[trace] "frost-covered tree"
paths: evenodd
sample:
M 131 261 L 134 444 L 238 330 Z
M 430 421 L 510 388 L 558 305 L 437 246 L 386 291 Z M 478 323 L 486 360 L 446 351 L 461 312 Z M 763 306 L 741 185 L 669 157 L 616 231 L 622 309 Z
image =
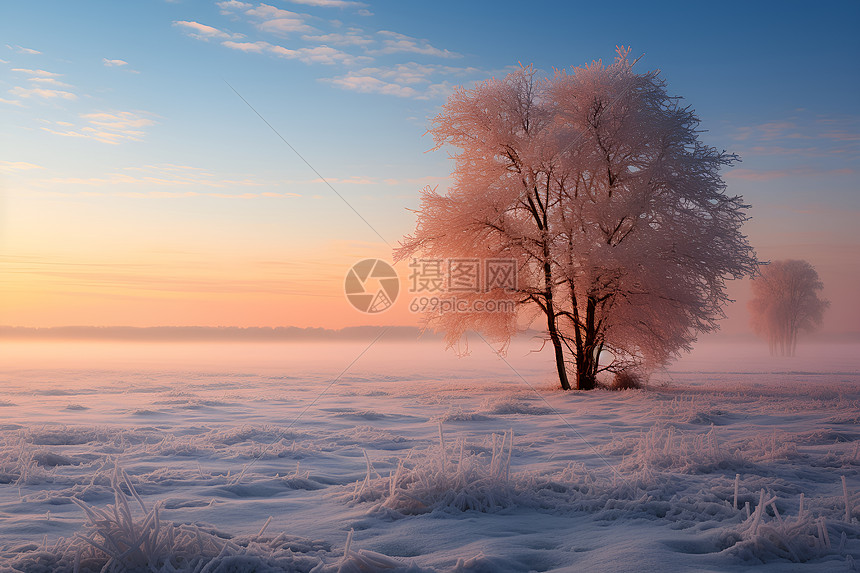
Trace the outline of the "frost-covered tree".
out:
M 429 326 L 446 332 L 448 344 L 453 344 L 469 329 L 477 330 L 504 348 L 518 328 L 539 318 L 554 352 L 561 388 L 571 388 L 567 372 L 574 372 L 576 389 L 593 389 L 599 372 L 660 365 L 690 346 L 698 332 L 713 331 L 726 303 L 725 280 L 751 274 L 757 261 L 741 230 L 746 208 L 740 197 L 727 196 L 719 170 L 737 158 L 699 142 L 699 120 L 693 111 L 668 94 L 658 72 L 635 73 L 624 49 L 611 66 L 598 62 L 541 80 L 531 66 L 453 93 L 430 129 L 438 149 L 446 145 L 456 148 L 453 184 L 447 194 L 424 188 L 415 232 L 403 240 L 394 257 L 514 259 L 519 267 L 517 289 L 455 294 L 458 298 L 514 300 L 514 309 L 490 313 L 470 306 L 463 312 L 431 312 L 425 317 Z
M 821 324 L 825 310 L 829 307 L 829 301 L 819 298 L 819 293 L 823 288 L 823 284 L 813 266 L 805 260 L 789 260 L 774 261 L 763 267 L 758 275 L 752 280 L 752 291 L 753 297 L 747 305 L 751 314 L 751 324 L 755 332 L 768 341 L 771 355 L 793 356 L 795 354 L 798 335 L 801 331 L 812 332 Z

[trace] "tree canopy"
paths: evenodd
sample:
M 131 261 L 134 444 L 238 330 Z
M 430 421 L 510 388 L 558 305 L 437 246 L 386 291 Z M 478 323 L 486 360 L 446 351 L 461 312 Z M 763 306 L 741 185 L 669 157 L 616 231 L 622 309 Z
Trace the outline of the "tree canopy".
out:
M 453 93 L 430 129 L 437 148 L 454 147 L 453 183 L 445 194 L 433 188 L 424 188 L 415 232 L 403 239 L 394 257 L 509 259 L 517 261 L 517 288 L 458 294 L 462 298 L 508 300 L 516 304 L 499 311 L 430 312 L 425 318 L 431 327 L 445 331 L 452 345 L 470 328 L 503 345 L 525 324 L 539 319 L 553 348 L 561 387 L 571 388 L 567 372 L 574 372 L 576 389 L 593 389 L 599 372 L 658 366 L 689 347 L 698 333 L 714 330 L 727 300 L 725 281 L 752 273 L 757 261 L 741 229 L 748 208 L 739 196 L 728 196 L 718 171 L 738 158 L 701 143 L 696 112 L 668 94 L 659 72 L 634 73 L 628 50 L 620 49 L 613 65 L 594 64 L 542 78 L 531 66 Z

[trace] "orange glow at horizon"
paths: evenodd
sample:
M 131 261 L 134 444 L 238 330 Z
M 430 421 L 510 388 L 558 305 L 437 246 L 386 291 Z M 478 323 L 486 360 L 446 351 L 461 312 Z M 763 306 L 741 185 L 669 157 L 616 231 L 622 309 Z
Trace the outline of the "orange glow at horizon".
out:
M 394 306 L 383 313 L 363 314 L 351 306 L 342 287 L 348 269 L 362 258 L 392 259 L 385 245 L 330 245 L 315 258 L 308 253 L 299 258 L 268 253 L 265 259 L 246 260 L 238 256 L 216 256 L 212 254 L 164 253 L 140 255 L 134 260 L 105 254 L 88 259 L 64 255 L 0 256 L 4 270 L 0 283 L 0 325 L 31 327 L 81 326 L 159 326 L 318 327 L 334 329 L 366 325 L 418 325 L 420 317 L 408 310 L 413 294 L 408 292 L 409 268 L 403 261 L 395 266 L 401 278 L 400 294 Z M 843 312 L 827 311 L 823 331 L 840 332 L 855 331 L 856 308 L 846 303 L 855 299 L 854 285 L 839 280 L 847 272 L 842 263 L 859 255 L 846 249 L 829 251 L 829 256 L 813 258 L 825 285 L 824 296 Z M 735 335 L 749 332 L 746 304 L 749 294 L 748 280 L 729 282 L 729 295 L 737 301 L 727 307 L 727 318 L 721 322 L 721 333 Z M 766 261 L 814 254 L 795 244 L 787 255 L 782 248 L 761 248 L 758 255 Z M 850 275 L 860 281 L 856 271 Z
M 78 325 L 83 326 L 287 326 L 336 328 L 372 324 L 417 324 L 416 317 L 408 312 L 408 305 L 401 299 L 388 312 L 366 315 L 353 308 L 344 296 L 343 285 L 347 270 L 356 261 L 369 256 L 384 258 L 384 252 L 362 255 L 364 248 L 325 253 L 318 261 L 306 256 L 299 260 L 242 260 L 237 258 L 193 261 L 186 255 L 120 262 L 106 258 L 94 262 L 52 257 L 0 257 L 6 270 L 0 286 L 0 325 L 39 327 Z
M 7 217 L 0 228 L 0 325 L 32 327 L 75 326 L 283 326 L 337 328 L 365 325 L 418 325 L 419 317 L 409 311 L 408 267 L 405 261 L 395 266 L 401 277 L 400 297 L 392 309 L 378 314 L 364 314 L 351 307 L 342 289 L 348 268 L 363 258 L 378 258 L 391 261 L 391 249 L 384 244 L 332 238 L 325 241 L 314 240 L 306 228 L 296 225 L 268 226 L 230 216 L 208 225 L 201 219 L 167 219 L 159 212 L 142 212 L 138 206 L 126 207 L 136 218 L 121 223 L 110 209 L 84 202 L 64 201 L 6 193 L 6 207 L 14 207 L 17 217 Z M 800 258 L 811 261 L 824 282 L 824 296 L 833 302 L 824 319 L 823 332 L 837 333 L 856 332 L 860 323 L 860 308 L 855 297 L 860 278 L 860 255 L 851 225 L 855 214 L 851 212 L 833 214 L 827 230 L 801 233 L 806 218 L 784 224 L 785 213 L 762 211 L 749 225 L 750 238 L 761 260 Z M 728 318 L 721 322 L 721 332 L 729 335 L 749 333 L 747 306 L 748 281 L 730 281 L 729 294 L 738 301 L 726 309 Z M 355 224 L 354 218 L 345 214 L 345 222 Z M 327 225 L 341 225 L 340 221 L 325 220 Z M 367 236 L 365 228 L 355 234 Z

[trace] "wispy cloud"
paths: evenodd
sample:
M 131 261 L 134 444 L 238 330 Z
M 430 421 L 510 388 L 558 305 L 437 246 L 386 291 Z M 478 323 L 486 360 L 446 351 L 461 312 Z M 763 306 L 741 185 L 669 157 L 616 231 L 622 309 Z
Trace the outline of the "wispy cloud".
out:
M 121 69 L 128 73 L 137 74 L 141 72 L 130 68 L 128 62 L 124 60 L 118 59 L 113 59 L 103 58 L 103 64 L 105 67 Z
M 24 171 L 43 169 L 43 167 L 39 165 L 27 162 L 17 161 L 18 162 L 8 161 L 0 161 L 0 172 L 4 172 L 8 173 Z
M 392 82 L 387 82 L 374 77 L 357 73 L 350 73 L 344 76 L 332 78 L 326 81 L 341 89 L 363 93 L 375 93 L 407 98 L 414 98 L 421 94 L 412 87 L 400 85 Z
M 422 186 L 445 183 L 450 183 L 452 177 L 448 176 L 422 176 L 424 177 L 399 179 L 393 178 L 385 178 L 382 182 L 388 185 L 411 185 L 409 186 L 417 185 Z
M 860 148 L 857 144 L 860 139 L 860 117 L 854 116 L 832 117 L 814 115 L 804 110 L 797 110 L 795 115 L 784 119 L 774 120 L 753 125 L 736 127 L 731 135 L 734 140 L 740 143 L 740 152 L 745 155 L 795 156 L 809 158 L 839 157 L 860 158 Z
M 33 77 L 28 80 L 35 85 L 47 85 L 59 87 L 72 87 L 71 85 L 51 77 Z
M 25 88 L 20 86 L 10 89 L 9 93 L 23 98 L 62 99 L 77 99 L 74 93 L 64 90 L 48 89 L 43 86 L 50 86 L 58 88 L 70 88 L 72 86 L 57 79 L 61 74 L 40 69 L 14 68 L 10 71 L 26 76 L 26 80 L 31 84 L 31 88 Z
M 265 54 L 289 60 L 297 60 L 307 64 L 340 65 L 348 70 L 340 75 L 322 80 L 340 89 L 418 99 L 432 99 L 448 95 L 455 88 L 451 78 L 465 78 L 479 71 L 474 68 L 423 64 L 412 62 L 386 67 L 363 67 L 373 62 L 376 56 L 407 54 L 446 59 L 462 57 L 458 53 L 432 45 L 429 40 L 414 37 L 388 30 L 369 33 L 360 28 L 345 26 L 338 20 L 324 20 L 264 3 L 254 5 L 237 0 L 223 0 L 216 3 L 223 13 L 236 19 L 242 17 L 262 33 L 297 39 L 290 43 L 272 41 L 270 36 L 245 38 L 194 22 L 175 22 L 191 31 L 193 36 L 202 40 L 219 39 L 221 44 L 228 49 L 254 54 Z M 359 2 L 340 0 L 293 0 L 294 4 L 326 8 L 359 8 L 366 5 Z M 311 20 L 316 25 L 329 25 L 329 30 L 318 30 L 310 25 Z
M 255 8 L 248 9 L 245 13 L 248 15 L 257 17 L 266 20 L 281 18 L 303 18 L 300 14 L 282 9 L 266 4 L 261 3 Z
M 359 2 L 344 0 L 287 0 L 290 2 L 297 4 L 320 7 L 343 8 L 362 8 L 367 6 L 366 4 Z
M 47 78 L 48 77 L 59 77 L 61 74 L 39 69 L 18 68 L 14 68 L 10 71 L 21 73 L 33 77 Z
M 334 33 L 314 35 L 303 35 L 302 39 L 309 42 L 347 46 L 366 46 L 371 44 L 375 41 L 370 37 L 357 31 L 353 31 L 345 34 L 341 33 Z
M 228 32 L 200 23 L 193 21 L 174 21 L 173 25 L 183 29 L 190 36 L 196 39 L 207 41 L 211 39 L 239 39 L 245 37 L 241 34 L 236 34 Z
M 296 49 L 290 49 L 263 41 L 251 42 L 240 42 L 226 41 L 221 44 L 231 49 L 253 53 L 269 53 L 285 59 L 296 59 L 308 64 L 334 64 L 339 63 L 347 65 L 368 60 L 360 56 L 354 56 L 348 53 L 327 46 L 307 47 Z
M 747 126 L 739 128 L 735 138 L 739 140 L 746 140 L 752 138 L 768 141 L 787 138 L 797 139 L 805 137 L 798 132 L 797 124 L 791 121 L 773 121 L 751 126 Z
M 59 99 L 72 100 L 77 99 L 77 95 L 71 92 L 60 90 L 49 89 L 34 87 L 30 88 L 26 88 L 18 86 L 9 90 L 10 94 L 23 98 L 37 98 L 49 100 Z
M 14 45 L 6 44 L 7 48 L 21 54 L 34 55 L 38 55 L 43 52 L 34 49 L 23 47 L 19 45 Z
M 819 118 L 816 122 L 819 129 L 819 136 L 823 138 L 843 142 L 855 142 L 860 141 L 860 118 Z
M 101 112 L 85 114 L 82 117 L 94 125 L 105 129 L 109 129 L 115 131 L 123 131 L 131 129 L 138 129 L 155 124 L 151 119 L 144 118 L 132 112 L 118 112 L 110 113 Z
M 86 125 L 76 127 L 65 122 L 54 122 L 58 127 L 70 127 L 66 129 L 57 129 L 53 127 L 41 127 L 45 131 L 60 136 L 90 139 L 114 145 L 130 141 L 141 141 L 145 133 L 145 128 L 155 124 L 153 120 L 134 112 L 123 111 L 84 113 L 80 116 Z
M 226 1 L 217 2 L 216 5 L 221 9 L 221 13 L 225 15 L 231 14 L 235 11 L 243 11 L 252 8 L 254 5 L 236 0 L 228 0 Z
M 261 53 L 268 50 L 272 45 L 267 42 L 262 41 L 252 42 L 243 42 L 225 41 L 221 44 L 228 48 L 249 53 Z
M 88 196 L 115 196 L 133 198 L 174 198 L 211 197 L 223 199 L 285 199 L 302 197 L 300 190 L 318 188 L 322 182 L 317 179 L 291 180 L 279 179 L 270 180 L 254 175 L 216 173 L 208 169 L 195 166 L 178 164 L 148 164 L 137 166 L 131 166 L 92 176 L 31 177 L 29 183 L 33 190 L 53 196 L 83 195 Z M 367 185 L 376 181 L 360 177 L 329 180 L 346 185 Z
M 376 179 L 364 176 L 351 176 L 346 178 L 328 177 L 327 182 L 350 185 L 373 185 L 379 183 Z M 325 183 L 325 180 L 320 179 L 316 179 L 311 182 L 318 183 Z
M 408 63 L 385 67 L 368 67 L 358 71 L 366 74 L 400 83 L 411 84 L 432 83 L 434 77 L 465 77 L 483 73 L 480 69 L 473 67 L 461 67 L 433 64 L 419 64 L 415 62 Z
M 323 292 L 340 277 L 343 264 L 334 264 L 328 261 L 295 259 L 286 264 L 273 265 L 267 260 L 242 260 L 242 272 L 237 273 L 234 266 L 228 272 L 211 260 L 202 260 L 198 252 L 191 257 L 169 251 L 156 262 L 71 259 L 32 256 L 22 257 L 0 255 L 0 265 L 11 274 L 26 277 L 28 288 L 35 284 L 69 294 L 68 287 L 74 285 L 73 291 L 112 297 L 134 297 L 133 302 L 138 304 L 142 293 L 171 293 L 194 294 L 196 298 L 210 294 L 241 297 L 250 294 L 293 294 L 312 296 L 344 296 L 335 290 L 330 294 Z M 160 330 L 186 339 L 188 334 L 208 330 L 191 327 L 176 327 L 145 329 L 130 329 L 122 327 L 63 327 L 54 331 L 61 336 L 87 333 L 101 337 L 122 333 L 125 337 L 147 331 L 151 334 Z M 266 334 L 302 336 L 302 329 L 281 328 L 277 330 L 255 329 L 258 337 L 260 333 Z M 296 273 L 308 268 L 314 271 L 300 276 Z M 229 329 L 211 329 L 223 336 Z M 9 328 L 1 328 L 0 335 L 8 336 Z M 307 330 L 319 338 L 319 329 Z M 222 303 L 224 296 L 217 298 Z
M 382 37 L 382 41 L 383 47 L 375 52 L 382 54 L 405 53 L 413 53 L 444 58 L 458 58 L 462 55 L 445 49 L 440 49 L 433 46 L 425 39 L 419 39 L 395 32 L 391 31 L 379 31 L 377 34 Z
M 839 169 L 822 169 L 811 167 L 799 167 L 795 168 L 768 170 L 734 169 L 726 173 L 725 177 L 731 179 L 737 179 L 751 181 L 766 181 L 790 177 L 817 177 L 837 175 L 851 175 L 856 174 L 855 170 L 847 168 Z
M 266 32 L 286 35 L 295 32 L 308 32 L 313 31 L 313 28 L 305 23 L 305 17 L 297 13 L 281 9 L 265 4 L 261 4 L 256 8 L 249 9 L 244 13 L 260 20 L 257 25 L 262 30 Z
M 448 78 L 463 78 L 482 73 L 479 69 L 472 67 L 458 67 L 435 64 L 420 64 L 411 62 L 387 67 L 367 67 L 352 71 L 344 75 L 326 80 L 337 88 L 365 93 L 375 93 L 420 99 L 433 99 L 447 96 L 456 88 Z
M 297 59 L 309 64 L 313 63 L 322 64 L 333 64 L 338 63 L 350 65 L 364 61 L 369 59 L 361 56 L 355 56 L 328 46 L 324 46 L 299 48 L 295 50 L 284 48 L 280 46 L 274 46 L 270 51 L 280 57 L 291 59 Z
M 171 164 L 157 164 L 127 168 L 103 175 L 91 177 L 57 177 L 33 180 L 36 188 L 45 187 L 51 189 L 59 187 L 64 188 L 66 194 L 81 194 L 95 196 L 108 195 L 132 198 L 164 199 L 175 199 L 199 197 L 211 197 L 223 199 L 281 199 L 302 197 L 300 193 L 283 190 L 271 190 L 290 184 L 305 184 L 314 182 L 265 181 L 250 177 L 232 177 L 214 174 L 208 170 L 192 166 Z

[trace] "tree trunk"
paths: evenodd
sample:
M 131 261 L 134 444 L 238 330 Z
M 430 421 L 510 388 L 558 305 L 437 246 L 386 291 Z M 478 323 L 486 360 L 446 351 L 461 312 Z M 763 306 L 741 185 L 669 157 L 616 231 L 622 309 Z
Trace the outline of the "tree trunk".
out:
M 593 359 L 588 358 L 584 360 L 582 364 L 578 364 L 576 373 L 577 389 L 582 390 L 591 390 L 595 388 L 596 384 L 596 377 L 594 373 L 594 368 L 592 367 Z
M 547 330 L 554 348 L 556 365 L 560 383 L 563 390 L 569 390 L 571 389 L 565 365 L 563 348 L 561 338 L 558 331 L 551 290 L 546 291 Z
M 548 330 L 554 348 L 557 370 L 562 390 L 570 390 L 571 388 L 568 377 L 565 364 L 562 343 L 553 319 L 548 316 Z
M 578 336 L 576 358 L 577 368 L 576 377 L 578 390 L 593 390 L 596 385 L 596 375 L 598 367 L 598 356 L 596 356 L 597 336 L 595 321 L 597 302 L 593 296 L 589 296 L 587 302 L 584 336 Z
M 563 390 L 570 390 L 571 388 L 567 374 L 561 338 L 558 332 L 557 319 L 554 308 L 553 293 L 552 267 L 548 261 L 548 247 L 544 243 L 544 249 L 545 261 L 543 267 L 544 272 L 545 288 L 544 294 L 545 302 L 545 311 L 547 318 L 547 331 L 552 342 L 555 354 L 556 365 L 560 383 Z
M 598 358 L 596 350 L 596 344 L 592 343 L 589 345 L 585 345 L 580 349 L 577 350 L 577 364 L 576 381 L 578 390 L 593 390 L 596 386 L 596 376 L 598 368 Z

